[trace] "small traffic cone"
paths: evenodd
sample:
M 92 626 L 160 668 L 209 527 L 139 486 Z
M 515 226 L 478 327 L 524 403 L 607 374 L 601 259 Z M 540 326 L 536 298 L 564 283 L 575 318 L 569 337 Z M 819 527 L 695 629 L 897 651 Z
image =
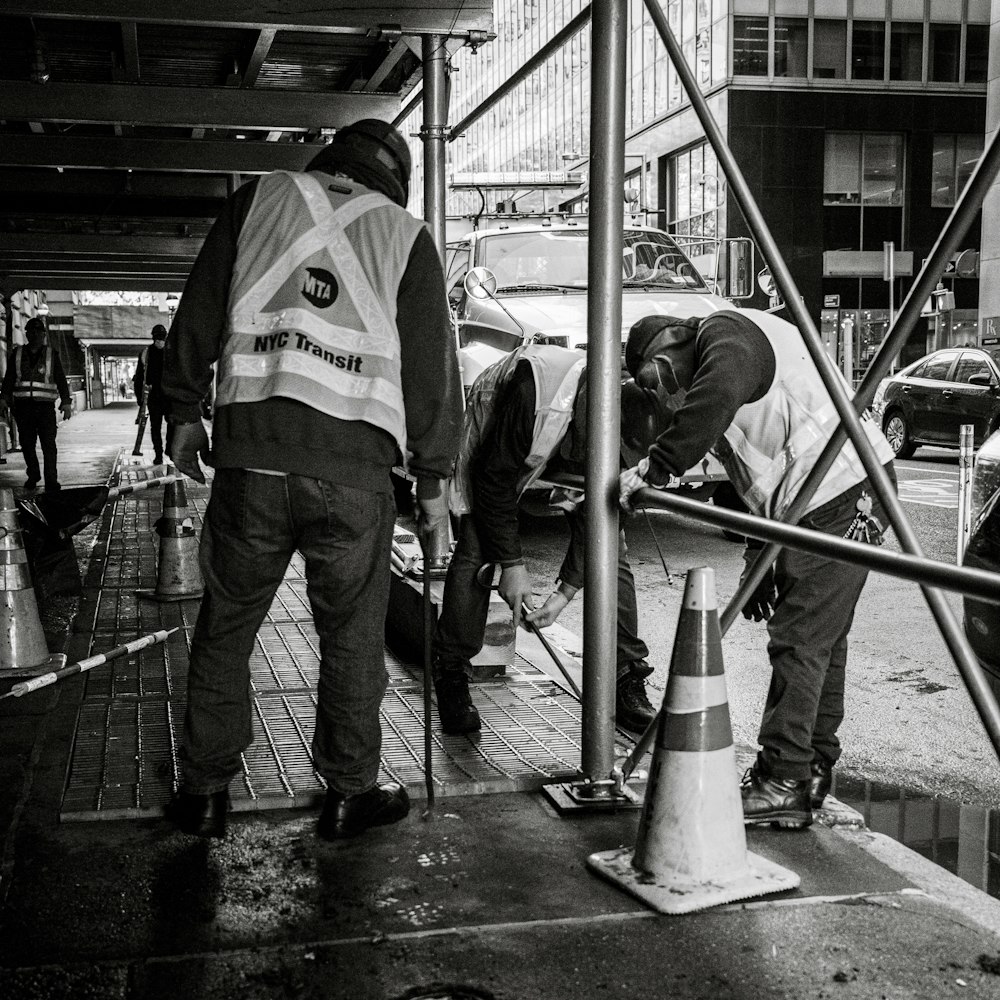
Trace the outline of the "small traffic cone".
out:
M 66 662 L 62 654 L 49 654 L 40 620 L 26 552 L 23 545 L 17 509 L 11 489 L 0 489 L 0 568 L 3 584 L 3 598 L 0 607 L 0 677 L 13 677 L 31 675 L 47 671 L 56 663 Z
M 166 484 L 162 516 L 156 521 L 155 527 L 160 539 L 157 584 L 155 590 L 138 590 L 139 597 L 164 602 L 170 602 L 200 597 L 203 592 L 203 583 L 198 558 L 199 543 L 196 531 L 188 511 L 183 482 L 177 481 Z
M 742 899 L 797 888 L 800 876 L 747 851 L 721 648 L 713 569 L 704 567 L 689 570 L 684 596 L 635 851 L 622 849 L 594 854 L 587 859 L 590 867 L 663 913 L 684 913 Z

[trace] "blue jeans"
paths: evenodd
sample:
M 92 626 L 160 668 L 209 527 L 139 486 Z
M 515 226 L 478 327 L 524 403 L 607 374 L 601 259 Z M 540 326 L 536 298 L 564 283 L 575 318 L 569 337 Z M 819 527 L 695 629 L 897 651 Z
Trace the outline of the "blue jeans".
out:
M 467 514 L 460 519 L 456 547 L 449 565 L 435 640 L 435 677 L 450 670 L 460 670 L 471 675 L 471 659 L 477 655 L 483 646 L 488 615 L 490 590 L 476 582 L 476 572 L 485 562 L 473 515 Z M 616 658 L 618 680 L 629 673 L 631 664 L 648 657 L 648 647 L 638 636 L 637 605 L 634 580 L 627 558 L 624 533 L 620 531 L 618 559 L 618 594 Z M 576 512 L 567 516 L 577 519 L 577 534 L 584 516 Z
M 249 661 L 257 633 L 294 551 L 300 551 L 305 561 L 308 596 L 319 638 L 321 656 L 316 724 L 312 750 L 314 766 L 332 789 L 347 795 L 366 791 L 377 783 L 381 746 L 380 707 L 387 684 L 383 653 L 385 616 L 388 602 L 394 507 L 391 493 L 375 493 L 298 475 L 274 476 L 237 469 L 217 470 L 201 538 L 200 562 L 206 588 L 192 640 L 186 716 L 181 751 L 184 790 L 205 795 L 225 788 L 241 769 L 240 755 L 253 741 Z

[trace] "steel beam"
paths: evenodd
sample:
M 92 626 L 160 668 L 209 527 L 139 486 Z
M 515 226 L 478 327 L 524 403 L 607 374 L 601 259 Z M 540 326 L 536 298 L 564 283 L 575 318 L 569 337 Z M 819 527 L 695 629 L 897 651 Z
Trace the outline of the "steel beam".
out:
M 598 780 L 610 776 L 614 761 L 616 661 L 617 575 L 612 569 L 618 562 L 618 485 L 620 434 L 622 255 L 624 214 L 622 149 L 624 144 L 627 13 L 626 0 L 605 0 L 594 8 L 592 23 L 591 104 L 591 173 L 588 254 L 587 449 L 586 470 L 589 493 L 587 500 L 585 570 L 582 731 L 581 767 L 584 775 Z
M 200 250 L 204 238 L 198 237 L 117 235 L 113 234 L 21 233 L 1 232 L 0 237 L 0 256 L 53 257 L 60 254 L 83 258 L 112 257 L 150 259 L 158 256 L 193 261 Z
M 398 96 L 352 92 L 308 92 L 276 90 L 85 83 L 49 83 L 43 86 L 25 81 L 8 80 L 0 90 L 0 118 L 16 121 L 45 121 L 67 123 L 114 123 L 135 125 L 300 131 L 310 128 L 339 128 L 366 116 L 388 120 L 398 108 Z
M 269 52 L 277 32 L 272 28 L 263 28 L 258 31 L 253 50 L 248 59 L 243 71 L 240 86 L 243 89 L 253 88 Z
M 6 0 L 3 14 L 8 17 L 19 16 L 41 19 L 50 17 L 109 21 L 134 20 L 138 22 L 205 27 L 240 28 L 271 28 L 282 31 L 364 34 L 385 24 L 392 24 L 407 34 L 437 33 L 447 36 L 467 36 L 470 32 L 490 34 L 493 30 L 492 0 L 437 0 L 433 4 L 360 3 L 355 0 L 326 0 L 319 4 L 311 0 L 219 0 L 177 0 L 165 5 L 140 4 L 124 0 Z

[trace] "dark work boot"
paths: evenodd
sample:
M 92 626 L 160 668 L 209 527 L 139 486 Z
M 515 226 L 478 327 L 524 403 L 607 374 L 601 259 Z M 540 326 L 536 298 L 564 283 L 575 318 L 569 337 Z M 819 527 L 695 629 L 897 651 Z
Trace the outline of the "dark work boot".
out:
M 319 837 L 328 840 L 346 839 L 359 835 L 371 827 L 395 823 L 403 819 L 409 812 L 409 800 L 405 788 L 397 783 L 391 782 L 354 795 L 345 795 L 330 789 L 327 794 L 318 825 Z
M 227 788 L 207 795 L 186 792 L 182 790 L 177 792 L 166 807 L 166 817 L 184 833 L 209 838 L 224 838 L 226 833 L 227 814 L 229 803 L 229 793 Z
M 643 733 L 649 725 L 656 717 L 657 713 L 649 701 L 646 691 L 645 678 L 651 671 L 644 661 L 636 661 L 635 668 L 618 678 L 616 685 L 616 725 L 625 730 L 639 734 Z
M 832 763 L 822 758 L 814 758 L 811 764 L 810 797 L 811 809 L 821 809 L 826 797 L 830 792 L 832 783 Z
M 434 683 L 441 726 L 444 733 L 455 735 L 472 733 L 481 730 L 481 721 L 479 713 L 473 704 L 469 690 L 469 682 L 464 670 L 443 670 Z
M 800 829 L 811 825 L 810 790 L 811 780 L 781 779 L 769 775 L 759 760 L 746 771 L 741 786 L 741 791 L 745 824 L 751 825 L 774 824 L 787 829 Z

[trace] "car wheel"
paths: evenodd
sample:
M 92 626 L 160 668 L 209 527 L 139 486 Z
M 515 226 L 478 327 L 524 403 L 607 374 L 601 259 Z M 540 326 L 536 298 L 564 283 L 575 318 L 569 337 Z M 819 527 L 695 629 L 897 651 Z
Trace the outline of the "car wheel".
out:
M 896 457 L 900 459 L 906 459 L 912 456 L 916 449 L 916 445 L 911 440 L 906 419 L 900 411 L 894 411 L 887 416 L 884 425 L 884 434 Z

